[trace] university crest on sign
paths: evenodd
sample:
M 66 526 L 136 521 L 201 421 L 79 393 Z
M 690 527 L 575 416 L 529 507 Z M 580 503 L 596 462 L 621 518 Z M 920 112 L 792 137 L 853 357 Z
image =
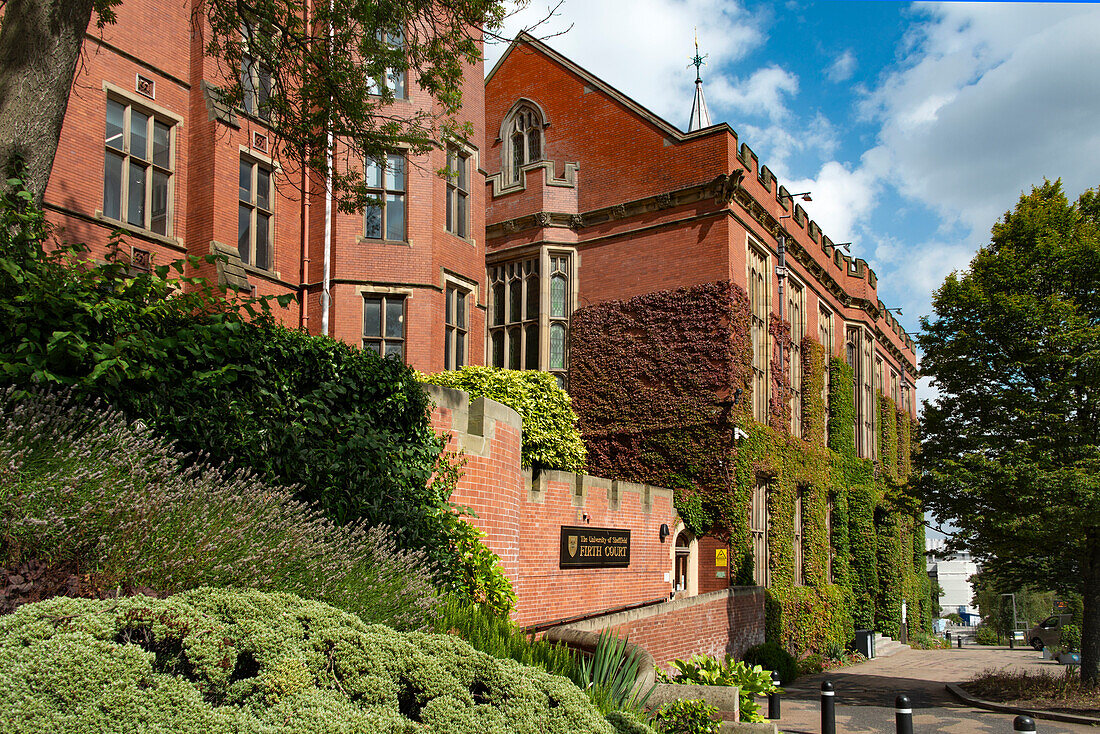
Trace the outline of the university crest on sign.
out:
M 567 549 L 570 557 L 575 557 L 578 547 L 578 536 L 574 535 L 570 535 L 567 539 Z

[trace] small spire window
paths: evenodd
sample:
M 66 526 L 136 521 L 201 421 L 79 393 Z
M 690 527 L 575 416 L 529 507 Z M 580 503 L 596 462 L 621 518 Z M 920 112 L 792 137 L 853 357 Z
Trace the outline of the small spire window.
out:
M 542 138 L 544 123 L 540 115 L 531 105 L 523 104 L 513 113 L 509 127 L 508 141 L 511 149 L 510 155 L 505 158 L 511 161 L 510 180 L 517 183 L 520 179 L 520 170 L 524 165 L 542 160 L 543 156 L 543 142 Z

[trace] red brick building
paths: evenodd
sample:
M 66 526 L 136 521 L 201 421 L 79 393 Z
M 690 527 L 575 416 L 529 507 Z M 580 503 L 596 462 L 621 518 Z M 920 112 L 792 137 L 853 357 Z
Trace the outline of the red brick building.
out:
M 579 308 L 708 284 L 729 283 L 747 296 L 751 342 L 751 377 L 745 382 L 746 415 L 757 424 L 775 426 L 776 403 L 789 419 L 779 431 L 803 439 L 801 346 L 808 335 L 821 343 L 827 356 L 845 359 L 854 371 L 856 456 L 880 463 L 880 394 L 914 418 L 915 345 L 877 296 L 877 278 L 864 260 L 851 258 L 811 221 L 799 201 L 805 194 L 789 192 L 727 124 L 710 125 L 699 85 L 692 111 L 693 129 L 685 133 L 539 41 L 525 34 L 512 43 L 486 80 L 487 260 L 489 300 L 487 360 L 498 367 L 551 370 L 564 380 L 570 377 L 570 316 Z M 674 584 L 691 594 L 729 586 L 736 570 L 725 565 L 721 540 L 681 535 L 675 532 Z M 749 481 L 748 526 L 756 584 L 771 585 L 771 553 L 801 558 L 801 541 L 770 539 L 772 481 L 767 472 Z M 773 329 L 784 322 L 790 326 L 790 346 L 781 353 Z M 791 393 L 783 396 L 773 377 L 777 362 Z M 661 481 L 628 472 L 606 474 L 640 481 Z M 822 390 L 826 416 L 829 388 L 827 375 Z M 786 511 L 802 518 L 793 503 Z
M 876 390 L 891 397 L 913 415 L 914 343 L 877 297 L 877 278 L 865 261 L 849 257 L 831 241 L 769 170 L 725 122 L 685 133 L 532 37 L 524 35 L 508 49 L 486 80 L 487 264 L 490 285 L 489 362 L 501 367 L 546 369 L 566 374 L 568 317 L 579 306 L 711 282 L 733 281 L 752 295 L 753 318 L 763 323 L 775 312 L 791 323 L 795 343 L 805 334 L 817 335 L 832 355 L 854 350 L 862 394 L 858 440 L 862 457 L 874 456 L 872 399 Z M 755 357 L 761 378 L 753 395 L 755 418 L 764 422 L 768 397 L 762 374 L 774 347 L 758 332 Z M 782 312 L 777 272 L 779 231 L 786 232 L 786 266 Z
M 190 255 L 222 258 L 194 272 L 239 292 L 296 297 L 281 317 L 287 324 L 397 356 L 417 369 L 430 372 L 467 364 L 546 370 L 568 380 L 570 316 L 579 307 L 707 283 L 730 282 L 748 293 L 752 319 L 752 417 L 766 424 L 774 390 L 767 375 L 777 347 L 767 325 L 780 314 L 795 336 L 812 335 L 855 368 L 857 454 L 874 459 L 878 450 L 876 394 L 881 393 L 915 416 L 913 343 L 878 298 L 874 271 L 836 246 L 727 123 L 684 132 L 526 34 L 516 40 L 484 81 L 481 62 L 466 68 L 461 119 L 472 127 L 470 138 L 422 157 L 396 152 L 363 168 L 382 205 L 357 214 L 341 214 L 326 197 L 322 179 L 285 173 L 274 156 L 271 131 L 257 112 L 263 74 L 250 79 L 257 96 L 240 109 L 228 109 L 210 93 L 223 79 L 193 30 L 191 5 L 157 0 L 127 1 L 113 26 L 88 34 L 45 200 L 51 219 L 103 258 L 114 230 L 123 230 L 133 267 L 144 268 Z M 556 588 L 569 580 L 527 558 L 517 536 L 554 541 L 545 524 L 590 522 L 590 515 L 620 513 L 618 491 L 597 479 L 544 481 L 560 497 L 548 506 L 537 485 L 525 487 L 514 465 L 506 488 L 497 473 L 471 476 L 464 489 L 472 503 L 484 493 L 487 529 L 495 521 L 511 534 L 489 539 L 522 589 Z M 629 595 L 613 584 L 588 605 L 602 610 L 661 597 L 674 588 L 690 595 L 730 585 L 731 577 L 700 572 L 726 547 L 716 539 L 689 540 L 674 526 L 671 537 L 650 538 L 672 511 L 670 494 L 652 507 L 647 493 L 627 487 L 624 514 L 657 545 L 647 551 L 644 580 L 633 579 Z M 397 112 L 428 106 L 431 100 L 406 78 L 390 78 Z M 575 600 L 541 608 L 534 593 L 519 606 L 527 622 L 566 618 Z M 798 386 L 799 355 L 790 353 L 782 363 Z M 523 497 L 517 506 L 502 506 L 501 495 Z M 461 173 L 450 180 L 436 173 L 446 167 Z M 697 102 L 693 124 L 707 124 Z M 780 264 L 779 235 L 785 236 L 785 263 Z M 798 437 L 802 423 L 792 419 L 788 431 Z M 797 415 L 798 390 L 793 391 L 791 413 Z
M 257 104 L 272 82 L 262 68 L 248 71 L 254 93 L 241 109 L 228 109 L 211 94 L 211 87 L 224 83 L 216 62 L 203 54 L 203 32 L 193 32 L 192 4 L 162 0 L 129 0 L 119 9 L 117 24 L 88 30 L 45 200 L 52 221 L 64 227 L 66 240 L 87 243 L 95 257 L 103 257 L 113 230 L 122 229 L 134 266 L 143 268 L 188 256 L 220 255 L 227 261 L 192 272 L 248 294 L 296 296 L 293 304 L 280 314 L 285 323 L 399 356 L 420 370 L 437 371 L 454 364 L 482 364 L 484 344 L 484 190 L 480 159 L 483 143 L 483 65 L 468 65 L 462 90 L 465 106 L 459 122 L 470 122 L 474 135 L 447 150 L 416 157 L 398 151 L 364 170 L 382 205 L 357 214 L 341 214 L 325 196 L 324 180 L 283 169 L 273 153 L 274 139 Z M 396 93 L 395 113 L 430 108 L 431 99 L 402 73 L 386 81 Z M 461 175 L 451 182 L 437 174 L 449 162 Z M 321 306 L 326 284 L 330 302 L 327 317 Z M 326 238 L 326 208 L 331 210 L 330 236 Z

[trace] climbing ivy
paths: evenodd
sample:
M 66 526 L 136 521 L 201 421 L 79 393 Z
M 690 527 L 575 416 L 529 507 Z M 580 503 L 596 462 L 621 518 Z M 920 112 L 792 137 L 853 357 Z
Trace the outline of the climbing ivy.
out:
M 923 529 L 905 500 L 904 483 L 910 473 L 913 432 L 909 417 L 883 396 L 876 402 L 880 464 L 857 457 L 854 435 L 855 410 L 853 369 L 810 336 L 801 340 L 801 437 L 790 435 L 789 375 L 774 352 L 768 375 L 772 391 L 764 423 L 752 417 L 752 355 L 748 298 L 740 287 L 725 281 L 584 307 L 572 315 L 570 393 L 588 450 L 590 473 L 672 487 L 679 516 L 695 534 L 710 534 L 730 544 L 730 576 L 735 584 L 753 584 L 754 572 L 749 515 L 754 487 L 766 486 L 768 511 L 769 587 L 766 600 L 767 636 L 797 655 L 849 642 L 856 627 L 897 632 L 903 598 L 914 620 L 925 616 L 927 590 L 920 580 L 923 569 Z M 772 317 L 768 325 L 770 337 L 790 356 L 789 324 Z M 796 561 L 795 532 L 801 532 L 801 565 Z M 827 407 L 822 395 L 829 370 Z

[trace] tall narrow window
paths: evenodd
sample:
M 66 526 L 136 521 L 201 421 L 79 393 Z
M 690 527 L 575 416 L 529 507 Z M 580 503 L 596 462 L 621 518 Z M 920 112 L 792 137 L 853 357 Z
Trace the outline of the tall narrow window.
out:
M 570 273 L 570 258 L 566 255 L 551 255 L 550 260 L 549 348 L 549 370 L 557 376 L 560 385 L 564 385 L 565 374 L 567 367 L 567 334 L 571 300 Z
M 239 215 L 238 248 L 242 262 L 264 270 L 272 270 L 272 179 L 270 167 L 248 158 L 242 158 L 240 162 L 239 187 Z
M 365 182 L 369 196 L 374 200 L 366 207 L 364 236 L 368 239 L 377 239 L 398 242 L 406 242 L 406 160 L 401 154 L 388 154 L 384 160 L 367 159 L 365 166 Z
M 754 572 L 754 583 L 758 586 L 764 587 L 768 586 L 770 579 L 768 565 L 768 488 L 765 482 L 758 479 L 753 489 L 750 510 L 750 532 L 753 548 Z
M 877 402 L 875 398 L 873 356 L 874 358 L 874 341 L 868 333 L 864 333 L 862 340 L 861 375 L 862 393 L 863 451 L 862 458 L 874 458 L 876 436 L 875 426 L 877 422 Z
M 790 431 L 792 436 L 801 437 L 803 420 L 802 411 L 803 404 L 802 385 L 802 341 L 805 336 L 805 292 L 802 285 L 790 279 L 788 291 L 788 310 L 791 341 L 788 370 L 791 389 L 790 407 L 791 413 Z
M 395 99 L 407 99 L 406 72 L 403 67 L 393 66 L 386 68 L 378 78 L 369 79 L 367 83 L 369 94 L 379 94 L 382 87 L 388 89 Z M 402 32 L 390 32 L 378 31 L 376 37 L 394 52 L 399 54 L 404 48 L 404 40 Z
M 512 369 L 540 369 L 540 334 L 539 329 L 540 295 L 539 262 L 537 258 L 527 260 L 492 266 L 490 272 L 492 306 L 490 332 L 492 365 Z
M 448 285 L 446 289 L 445 320 L 445 369 L 450 370 L 459 369 L 467 364 L 468 328 L 468 298 L 471 292 L 453 285 Z
M 510 161 L 511 175 L 512 182 L 519 182 L 521 166 L 543 159 L 542 137 L 544 124 L 540 115 L 531 105 L 523 104 L 512 114 L 507 137 L 510 155 L 505 155 L 505 160 Z
M 766 423 L 768 416 L 768 349 L 769 285 L 766 255 L 751 245 L 748 250 L 748 278 L 751 319 L 751 339 L 753 351 L 752 361 L 753 381 L 753 416 L 759 422 Z
M 265 120 L 270 120 L 270 111 L 269 102 L 272 91 L 272 74 L 270 69 L 254 58 L 250 50 L 258 44 L 258 30 L 253 24 L 245 23 L 241 28 L 244 43 L 241 59 L 240 78 L 243 96 L 242 105 L 245 112 Z
M 803 527 L 804 497 L 805 489 L 799 485 L 796 490 L 793 523 L 793 541 L 794 569 L 793 580 L 796 585 L 805 585 L 804 554 L 804 531 Z
M 831 362 L 834 350 L 832 313 L 822 305 L 819 309 L 818 323 L 819 327 L 819 340 L 823 348 L 824 356 L 824 368 L 821 398 L 824 409 L 824 424 L 825 436 L 828 437 L 829 415 L 830 404 L 829 399 L 831 372 Z
M 108 98 L 106 122 L 103 213 L 106 217 L 165 236 L 169 235 L 169 206 L 173 174 L 172 125 L 127 103 Z
M 468 228 L 469 210 L 468 157 L 456 148 L 449 146 L 447 152 L 448 162 L 447 166 L 449 173 L 446 194 L 446 230 L 465 239 L 468 235 Z
M 405 329 L 405 295 L 384 295 L 366 294 L 364 298 L 363 334 L 362 347 L 383 356 L 404 359 Z
M 852 370 L 854 413 L 853 431 L 854 435 L 854 444 L 857 456 L 863 456 L 864 445 L 863 440 L 863 422 L 862 417 L 863 411 L 861 343 L 861 333 L 859 327 L 849 327 L 846 331 L 846 360 Z

